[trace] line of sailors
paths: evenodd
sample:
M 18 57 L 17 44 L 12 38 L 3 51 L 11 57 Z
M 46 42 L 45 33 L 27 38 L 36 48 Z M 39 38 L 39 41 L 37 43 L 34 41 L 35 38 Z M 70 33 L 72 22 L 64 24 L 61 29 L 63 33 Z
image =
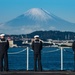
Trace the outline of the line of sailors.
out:
M 8 71 L 9 70 L 8 67 L 8 55 L 7 54 L 9 46 L 9 43 L 7 39 L 5 39 L 5 34 L 1 34 L 0 37 L 0 71 Z M 41 57 L 42 43 L 42 42 L 39 37 L 39 35 L 35 35 L 33 40 L 32 41 L 32 48 L 34 52 L 34 71 L 38 71 L 36 70 L 41 71 L 42 71 Z M 74 63 L 75 65 L 75 40 L 72 45 L 72 47 L 74 54 Z M 74 65 L 74 70 L 75 70 L 75 66 Z M 37 64 L 37 62 L 38 62 L 38 63 Z

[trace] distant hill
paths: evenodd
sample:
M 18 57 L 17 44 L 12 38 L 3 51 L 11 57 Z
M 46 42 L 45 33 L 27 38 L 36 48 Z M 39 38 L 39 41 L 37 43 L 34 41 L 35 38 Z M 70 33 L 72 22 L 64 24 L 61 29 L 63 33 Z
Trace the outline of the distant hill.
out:
M 51 31 L 36 31 L 32 33 L 28 34 L 27 35 L 28 38 L 33 38 L 35 34 L 36 35 L 39 35 L 41 39 L 46 40 L 47 39 L 60 40 L 74 40 L 75 38 L 75 32 L 68 32 L 64 31 L 66 32 L 58 31 L 53 31 L 49 30 Z
M 35 34 L 36 35 L 39 35 L 41 39 L 45 40 L 49 39 L 58 40 L 75 40 L 75 32 L 67 32 L 57 31 L 53 31 L 49 30 L 51 31 L 36 31 L 29 34 L 25 34 L 17 35 L 9 35 L 15 39 L 19 39 L 18 40 L 22 38 L 33 38 Z
M 64 31 L 66 32 L 59 31 L 55 31 L 49 30 L 51 31 L 36 31 L 29 34 L 25 34 L 17 35 L 7 35 L 8 38 L 8 36 L 14 39 L 19 40 L 22 38 L 34 38 L 35 35 L 39 35 L 42 40 L 52 39 L 55 40 L 75 40 L 75 32 L 70 32 L 66 31 L 68 32 Z

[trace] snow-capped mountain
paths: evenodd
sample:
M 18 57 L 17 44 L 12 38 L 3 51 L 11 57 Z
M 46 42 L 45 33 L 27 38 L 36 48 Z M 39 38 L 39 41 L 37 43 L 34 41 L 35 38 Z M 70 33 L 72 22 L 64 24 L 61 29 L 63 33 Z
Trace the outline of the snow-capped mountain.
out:
M 30 33 L 34 31 L 43 30 L 55 30 L 70 31 L 74 31 L 75 30 L 74 27 L 75 29 L 75 24 L 71 23 L 60 18 L 56 16 L 51 13 L 48 12 L 48 11 L 41 9 L 37 8 L 33 8 L 27 11 L 23 14 L 5 23 L 0 25 L 1 29 L 5 32 L 3 33 L 17 34 L 21 34 Z

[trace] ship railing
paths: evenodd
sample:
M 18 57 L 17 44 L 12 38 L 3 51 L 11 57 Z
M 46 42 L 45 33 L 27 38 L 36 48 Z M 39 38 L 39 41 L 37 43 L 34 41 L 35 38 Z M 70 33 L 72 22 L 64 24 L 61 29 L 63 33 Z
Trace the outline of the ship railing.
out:
M 27 47 L 26 48 L 20 51 L 16 52 L 11 52 L 7 54 L 18 54 L 22 52 L 27 51 L 27 59 L 26 70 L 29 70 L 29 51 L 30 49 L 31 48 Z M 58 47 L 58 49 L 50 51 L 47 52 L 56 52 L 60 50 L 61 50 L 60 54 L 61 52 L 61 70 L 65 70 L 62 68 L 64 67 L 63 63 L 64 63 L 63 59 L 64 61 L 63 55 L 63 51 L 66 51 L 65 48 L 71 48 L 69 47 Z M 68 51 L 66 52 L 73 53 L 69 51 Z M 44 52 L 42 53 L 48 53 L 46 52 L 42 51 Z M 32 48 L 31 51 L 33 51 Z

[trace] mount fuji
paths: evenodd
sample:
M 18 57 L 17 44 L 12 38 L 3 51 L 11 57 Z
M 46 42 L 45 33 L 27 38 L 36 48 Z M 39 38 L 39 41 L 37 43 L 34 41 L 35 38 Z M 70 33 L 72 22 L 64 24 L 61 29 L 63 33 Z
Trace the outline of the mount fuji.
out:
M 30 33 L 34 31 L 35 31 L 44 30 L 42 31 L 46 30 L 48 31 L 49 30 L 54 30 L 69 31 L 74 31 L 75 33 L 75 24 L 73 23 L 71 23 L 62 19 L 47 11 L 43 9 L 37 8 L 33 8 L 27 11 L 23 14 L 5 23 L 1 24 L 0 25 L 0 32 L 11 34 L 25 34 Z

